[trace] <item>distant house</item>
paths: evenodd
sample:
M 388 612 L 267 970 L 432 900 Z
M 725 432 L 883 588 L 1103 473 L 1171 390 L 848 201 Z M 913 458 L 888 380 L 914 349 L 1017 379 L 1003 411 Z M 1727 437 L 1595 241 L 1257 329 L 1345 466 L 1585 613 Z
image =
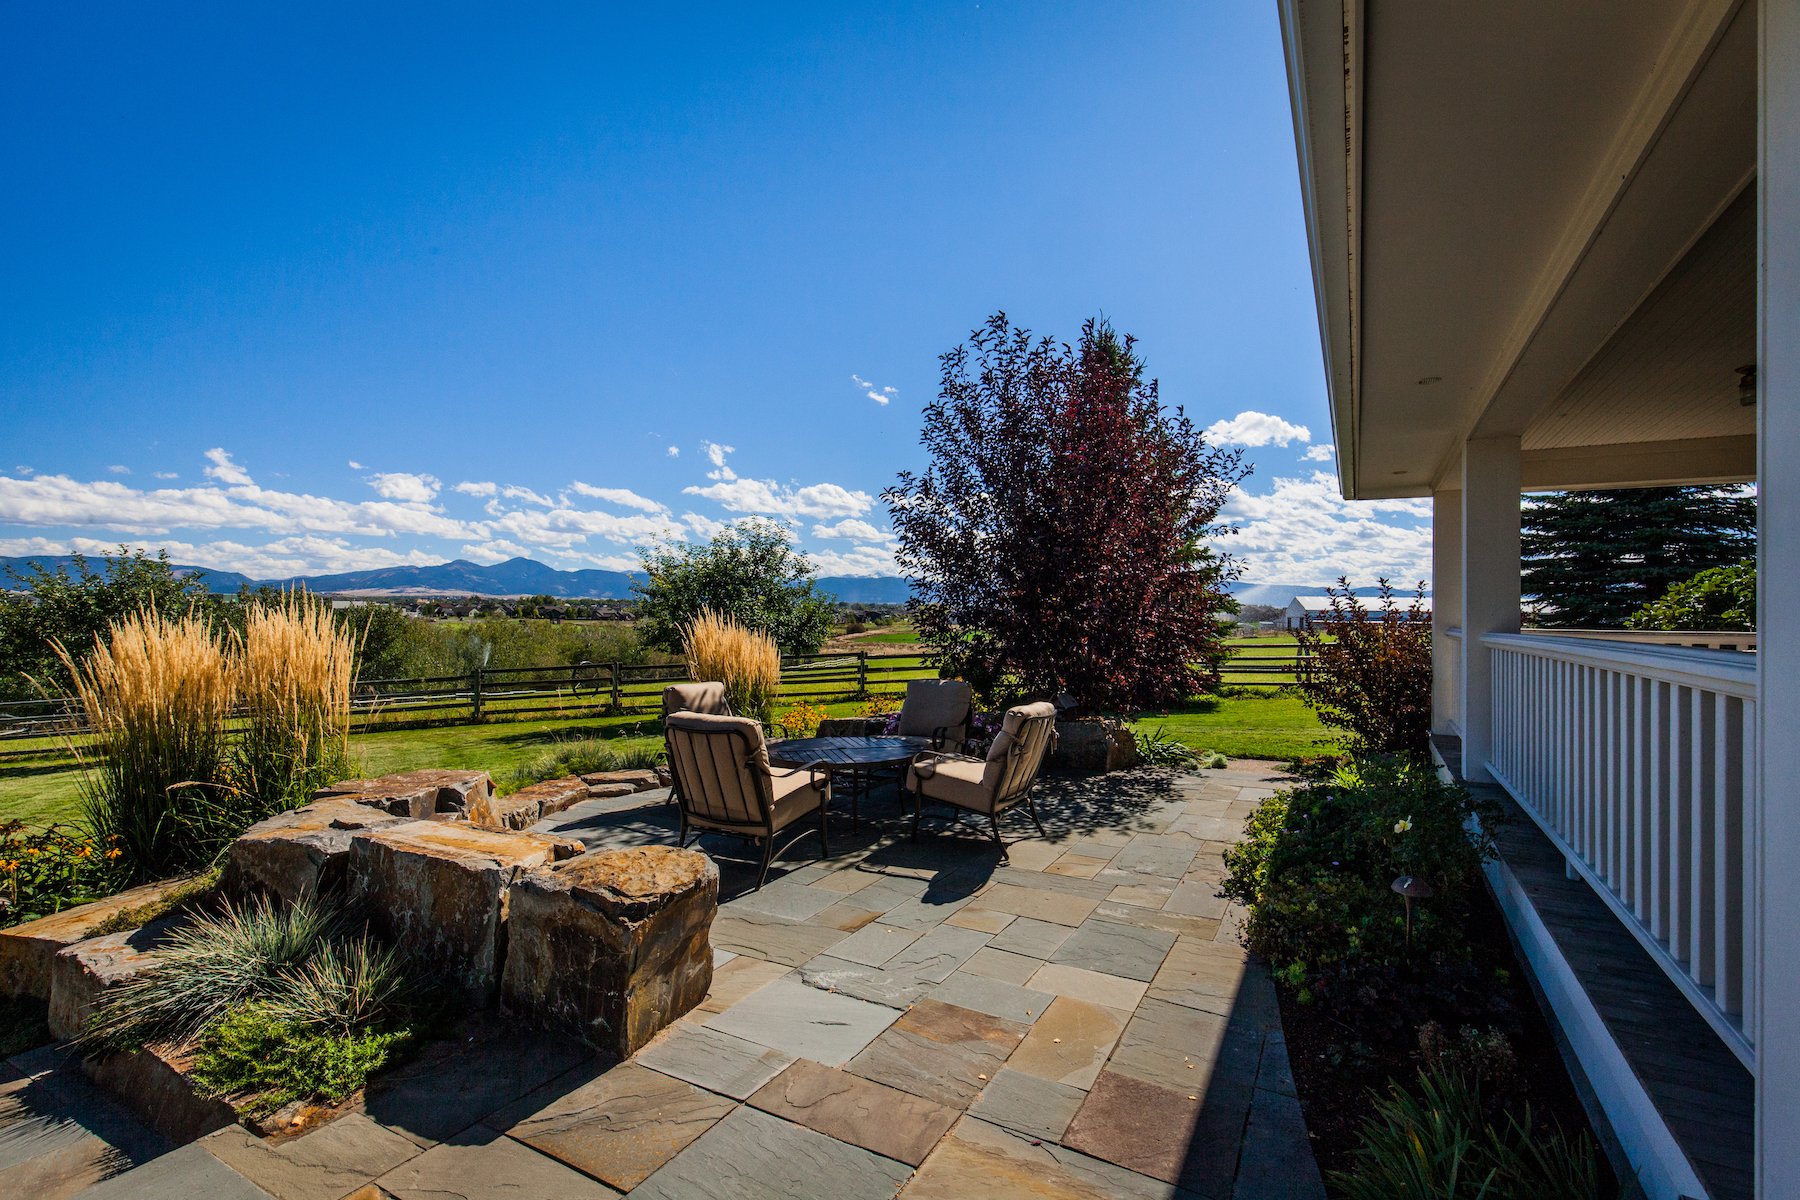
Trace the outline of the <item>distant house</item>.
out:
M 1331 603 L 1329 597 L 1297 596 L 1284 608 L 1279 627 L 1288 630 L 1306 628 L 1319 621 L 1329 619 Z M 1410 610 L 1407 606 L 1408 598 L 1402 597 L 1397 599 L 1401 619 L 1410 621 Z M 1431 619 L 1428 605 L 1421 614 L 1421 620 Z M 1431 597 L 1427 596 L 1427 606 Z

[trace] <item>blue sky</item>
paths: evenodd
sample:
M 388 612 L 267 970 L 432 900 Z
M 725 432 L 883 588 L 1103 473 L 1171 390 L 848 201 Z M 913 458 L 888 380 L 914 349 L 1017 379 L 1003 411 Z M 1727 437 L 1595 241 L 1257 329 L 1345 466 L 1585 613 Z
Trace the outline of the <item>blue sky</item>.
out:
M 1229 510 L 1250 581 L 1304 583 L 1428 571 L 1428 517 L 1417 502 L 1348 506 L 1337 496 L 1278 29 L 1271 5 L 1029 3 L 633 6 L 9 6 L 0 17 L 0 222 L 9 243 L 0 257 L 0 555 L 166 545 L 177 559 L 269 575 L 527 554 L 558 566 L 629 566 L 648 539 L 697 536 L 752 513 L 783 520 L 825 574 L 891 574 L 892 539 L 879 494 L 898 470 L 920 466 L 919 410 L 936 389 L 937 357 L 997 308 L 1029 328 L 1070 338 L 1093 313 L 1136 335 L 1166 399 L 1246 449 L 1256 471 Z

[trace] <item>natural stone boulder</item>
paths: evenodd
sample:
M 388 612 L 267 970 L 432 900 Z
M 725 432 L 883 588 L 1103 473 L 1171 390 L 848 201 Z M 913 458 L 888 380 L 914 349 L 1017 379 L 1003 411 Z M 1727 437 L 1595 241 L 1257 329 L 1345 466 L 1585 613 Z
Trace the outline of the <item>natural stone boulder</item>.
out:
M 146 1125 L 180 1146 L 234 1123 L 237 1117 L 230 1104 L 220 1099 L 202 1097 L 190 1075 L 193 1051 L 191 1047 L 152 1046 L 135 1052 L 111 1054 L 84 1062 L 85 1071 L 118 1102 Z
M 371 779 L 346 780 L 315 792 L 314 799 L 345 798 L 400 816 L 423 820 L 440 813 L 462 813 L 493 792 L 493 781 L 486 771 L 432 769 L 407 772 Z
M 155 947 L 171 922 L 166 918 L 139 929 L 97 936 L 71 945 L 57 953 L 52 961 L 47 1023 L 52 1033 L 60 1039 L 73 1039 L 85 1033 L 103 992 L 151 966 L 156 961 Z
M 289 903 L 324 894 L 339 894 L 343 890 L 352 839 L 357 832 L 395 825 L 408 820 L 348 797 L 321 800 L 252 825 L 230 848 L 220 887 L 227 895 L 240 899 L 259 894 L 271 894 Z
M 501 990 L 507 1007 L 555 1025 L 572 1028 L 600 1048 L 625 1058 L 704 999 L 711 985 L 713 957 L 708 933 L 717 908 L 718 872 L 715 863 L 698 852 L 663 846 L 593 851 L 557 865 L 524 872 L 511 888 L 508 904 L 508 946 Z
M 564 778 L 536 783 L 502 798 L 491 794 L 473 799 L 467 813 L 470 822 L 482 828 L 497 830 L 517 830 L 526 828 L 543 817 L 560 812 L 574 804 L 589 798 L 589 789 L 580 777 L 570 776 Z
M 1119 721 L 1111 718 L 1059 719 L 1056 727 L 1058 739 L 1050 763 L 1053 767 L 1071 772 L 1093 774 L 1129 768 L 1138 765 L 1141 760 L 1132 731 Z
M 51 996 L 53 963 L 60 950 L 97 936 L 101 928 L 143 909 L 154 909 L 172 895 L 195 887 L 192 879 L 177 879 L 140 886 L 113 896 L 0 931 L 0 997 L 30 996 L 47 1002 Z
M 522 833 L 488 831 L 461 822 L 409 821 L 353 836 L 348 869 L 349 896 L 389 940 L 437 967 L 476 1006 L 491 1000 L 505 947 L 506 889 L 524 871 L 552 863 L 572 848 L 563 840 Z
M 588 773 L 579 778 L 590 787 L 608 787 L 628 785 L 632 792 L 653 790 L 663 785 L 659 781 L 657 771 L 649 768 Z

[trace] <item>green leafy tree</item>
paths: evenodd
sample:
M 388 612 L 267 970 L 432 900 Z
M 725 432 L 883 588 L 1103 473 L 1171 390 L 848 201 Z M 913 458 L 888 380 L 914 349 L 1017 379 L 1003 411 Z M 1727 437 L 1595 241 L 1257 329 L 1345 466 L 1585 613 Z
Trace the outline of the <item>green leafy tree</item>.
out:
M 1663 596 L 1640 609 L 1626 621 L 1630 628 L 1648 630 L 1701 630 L 1746 631 L 1756 629 L 1756 563 L 1752 558 L 1732 565 L 1706 570 L 1671 587 Z
M 1545 626 L 1599 628 L 1622 626 L 1639 608 L 1663 595 L 1670 586 L 1707 569 L 1734 564 L 1753 550 L 1756 524 L 1756 497 L 1739 488 L 1689 486 L 1685 487 L 1558 493 L 1527 498 L 1522 516 L 1523 592 L 1534 601 L 1536 621 Z
M 217 617 L 225 606 L 197 576 L 177 574 L 164 551 L 152 556 L 122 547 L 117 554 L 103 553 L 98 562 L 76 553 L 68 564 L 51 569 L 37 563 L 8 573 L 17 593 L 0 595 L 0 691 L 13 698 L 35 695 L 39 686 L 56 692 L 71 683 L 65 666 L 54 651 L 53 642 L 60 641 L 79 662 L 112 623 L 143 609 L 173 615 L 199 609 Z
M 783 654 L 816 653 L 831 631 L 836 598 L 817 592 L 811 564 L 793 548 L 785 531 L 773 522 L 752 518 L 727 528 L 706 543 L 668 543 L 642 552 L 644 582 L 635 584 L 640 632 L 645 645 L 673 653 L 681 651 L 683 628 L 705 608 L 730 617 L 746 628 L 771 635 Z

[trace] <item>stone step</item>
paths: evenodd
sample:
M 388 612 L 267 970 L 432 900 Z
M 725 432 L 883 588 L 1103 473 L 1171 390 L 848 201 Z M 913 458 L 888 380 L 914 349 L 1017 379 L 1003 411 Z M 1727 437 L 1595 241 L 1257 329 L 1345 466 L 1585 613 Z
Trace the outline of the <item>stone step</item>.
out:
M 50 1046 L 0 1062 L 0 1196 L 63 1200 L 107 1180 L 118 1177 L 171 1151 L 171 1143 L 132 1117 L 88 1078 L 76 1059 Z

